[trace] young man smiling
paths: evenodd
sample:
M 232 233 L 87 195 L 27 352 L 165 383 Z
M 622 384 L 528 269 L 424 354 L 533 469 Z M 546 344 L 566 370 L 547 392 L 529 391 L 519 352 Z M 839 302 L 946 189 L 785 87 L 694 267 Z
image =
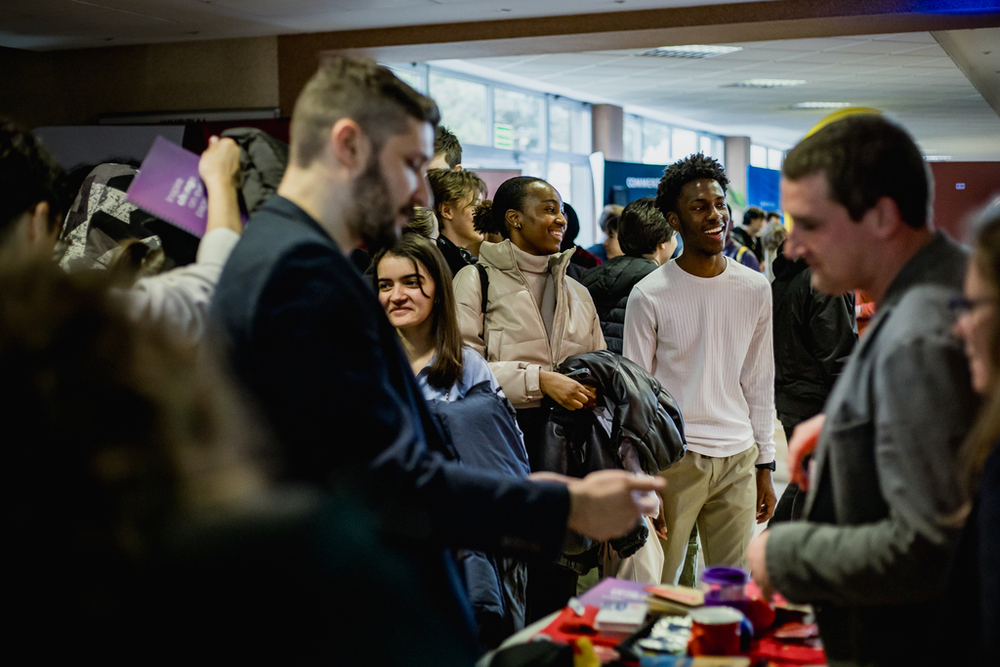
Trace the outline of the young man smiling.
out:
M 775 499 L 770 473 L 774 468 L 773 418 L 773 360 L 770 287 L 766 278 L 723 255 L 728 217 L 725 197 L 728 181 L 720 164 L 698 153 L 666 168 L 655 201 L 670 225 L 683 238 L 683 253 L 638 282 L 629 299 L 625 316 L 624 355 L 650 371 L 676 399 L 684 416 L 687 445 L 685 457 L 661 474 L 667 481 L 663 515 L 666 527 L 663 583 L 677 583 L 692 529 L 697 523 L 707 565 L 745 566 L 755 517 L 760 524 L 772 516 Z

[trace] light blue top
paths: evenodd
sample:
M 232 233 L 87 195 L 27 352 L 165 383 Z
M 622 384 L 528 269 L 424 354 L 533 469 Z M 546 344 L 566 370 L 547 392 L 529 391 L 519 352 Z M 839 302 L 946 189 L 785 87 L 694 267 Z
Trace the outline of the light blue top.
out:
M 432 358 L 430 363 L 417 373 L 416 378 L 425 400 L 441 400 L 452 402 L 463 398 L 472 387 L 485 381 L 489 381 L 492 389 L 502 395 L 503 393 L 497 380 L 483 357 L 470 347 L 463 347 L 463 371 L 461 377 L 447 390 L 442 390 L 431 386 L 428 382 L 429 369 L 437 355 Z
M 463 371 L 461 377 L 446 391 L 435 388 L 429 385 L 427 377 L 435 356 L 416 376 L 416 380 L 426 401 L 439 400 L 449 402 L 454 402 L 464 398 L 471 388 L 487 380 L 493 392 L 506 400 L 500 385 L 485 359 L 471 347 L 463 347 Z M 515 418 L 513 425 L 517 433 L 518 441 L 516 449 L 521 453 L 515 466 L 523 465 L 525 470 L 523 474 L 527 474 L 528 458 L 524 443 L 524 436 Z

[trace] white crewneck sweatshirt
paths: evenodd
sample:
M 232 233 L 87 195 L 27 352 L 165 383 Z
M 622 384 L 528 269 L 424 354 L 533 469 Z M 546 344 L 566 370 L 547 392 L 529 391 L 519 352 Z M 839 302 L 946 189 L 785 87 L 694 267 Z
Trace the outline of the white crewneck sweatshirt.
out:
M 771 291 L 766 277 L 728 258 L 724 272 L 709 279 L 689 274 L 671 260 L 635 285 L 628 301 L 624 327 L 624 355 L 652 373 L 675 398 L 683 415 L 688 448 L 709 457 L 728 457 L 758 445 L 757 464 L 774 461 L 773 418 L 774 374 Z

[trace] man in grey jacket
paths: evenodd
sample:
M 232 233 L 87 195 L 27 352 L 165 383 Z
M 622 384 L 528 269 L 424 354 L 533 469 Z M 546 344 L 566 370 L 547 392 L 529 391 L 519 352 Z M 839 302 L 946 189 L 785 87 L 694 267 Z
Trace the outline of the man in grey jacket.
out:
M 961 345 L 952 335 L 948 300 L 959 293 L 966 255 L 958 245 L 933 229 L 928 212 L 932 185 L 918 148 L 904 130 L 876 115 L 855 115 L 826 126 L 791 150 L 783 166 L 783 208 L 794 218 L 787 248 L 791 256 L 804 258 L 811 268 L 813 287 L 833 295 L 860 288 L 871 294 L 879 305 L 875 319 L 847 363 L 826 404 L 802 521 L 779 525 L 762 534 L 749 550 L 752 575 L 765 592 L 777 590 L 793 602 L 813 603 L 830 665 L 865 664 L 917 664 L 937 636 L 919 631 L 933 615 L 950 548 L 960 524 L 966 499 L 958 482 L 957 451 L 973 418 L 974 400 Z

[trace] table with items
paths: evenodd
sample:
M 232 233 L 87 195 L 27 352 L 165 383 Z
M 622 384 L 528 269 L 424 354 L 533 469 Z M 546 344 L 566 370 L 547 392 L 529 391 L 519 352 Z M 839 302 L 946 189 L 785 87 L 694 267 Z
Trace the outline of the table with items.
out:
M 768 602 L 744 571 L 734 568 L 707 568 L 701 578 L 701 589 L 679 586 L 655 585 L 609 578 L 572 600 L 566 607 L 511 638 L 490 660 L 491 667 L 538 664 L 596 667 L 603 665 L 624 665 L 630 667 L 725 667 L 825 665 L 826 659 L 809 607 L 790 604 L 778 595 Z

